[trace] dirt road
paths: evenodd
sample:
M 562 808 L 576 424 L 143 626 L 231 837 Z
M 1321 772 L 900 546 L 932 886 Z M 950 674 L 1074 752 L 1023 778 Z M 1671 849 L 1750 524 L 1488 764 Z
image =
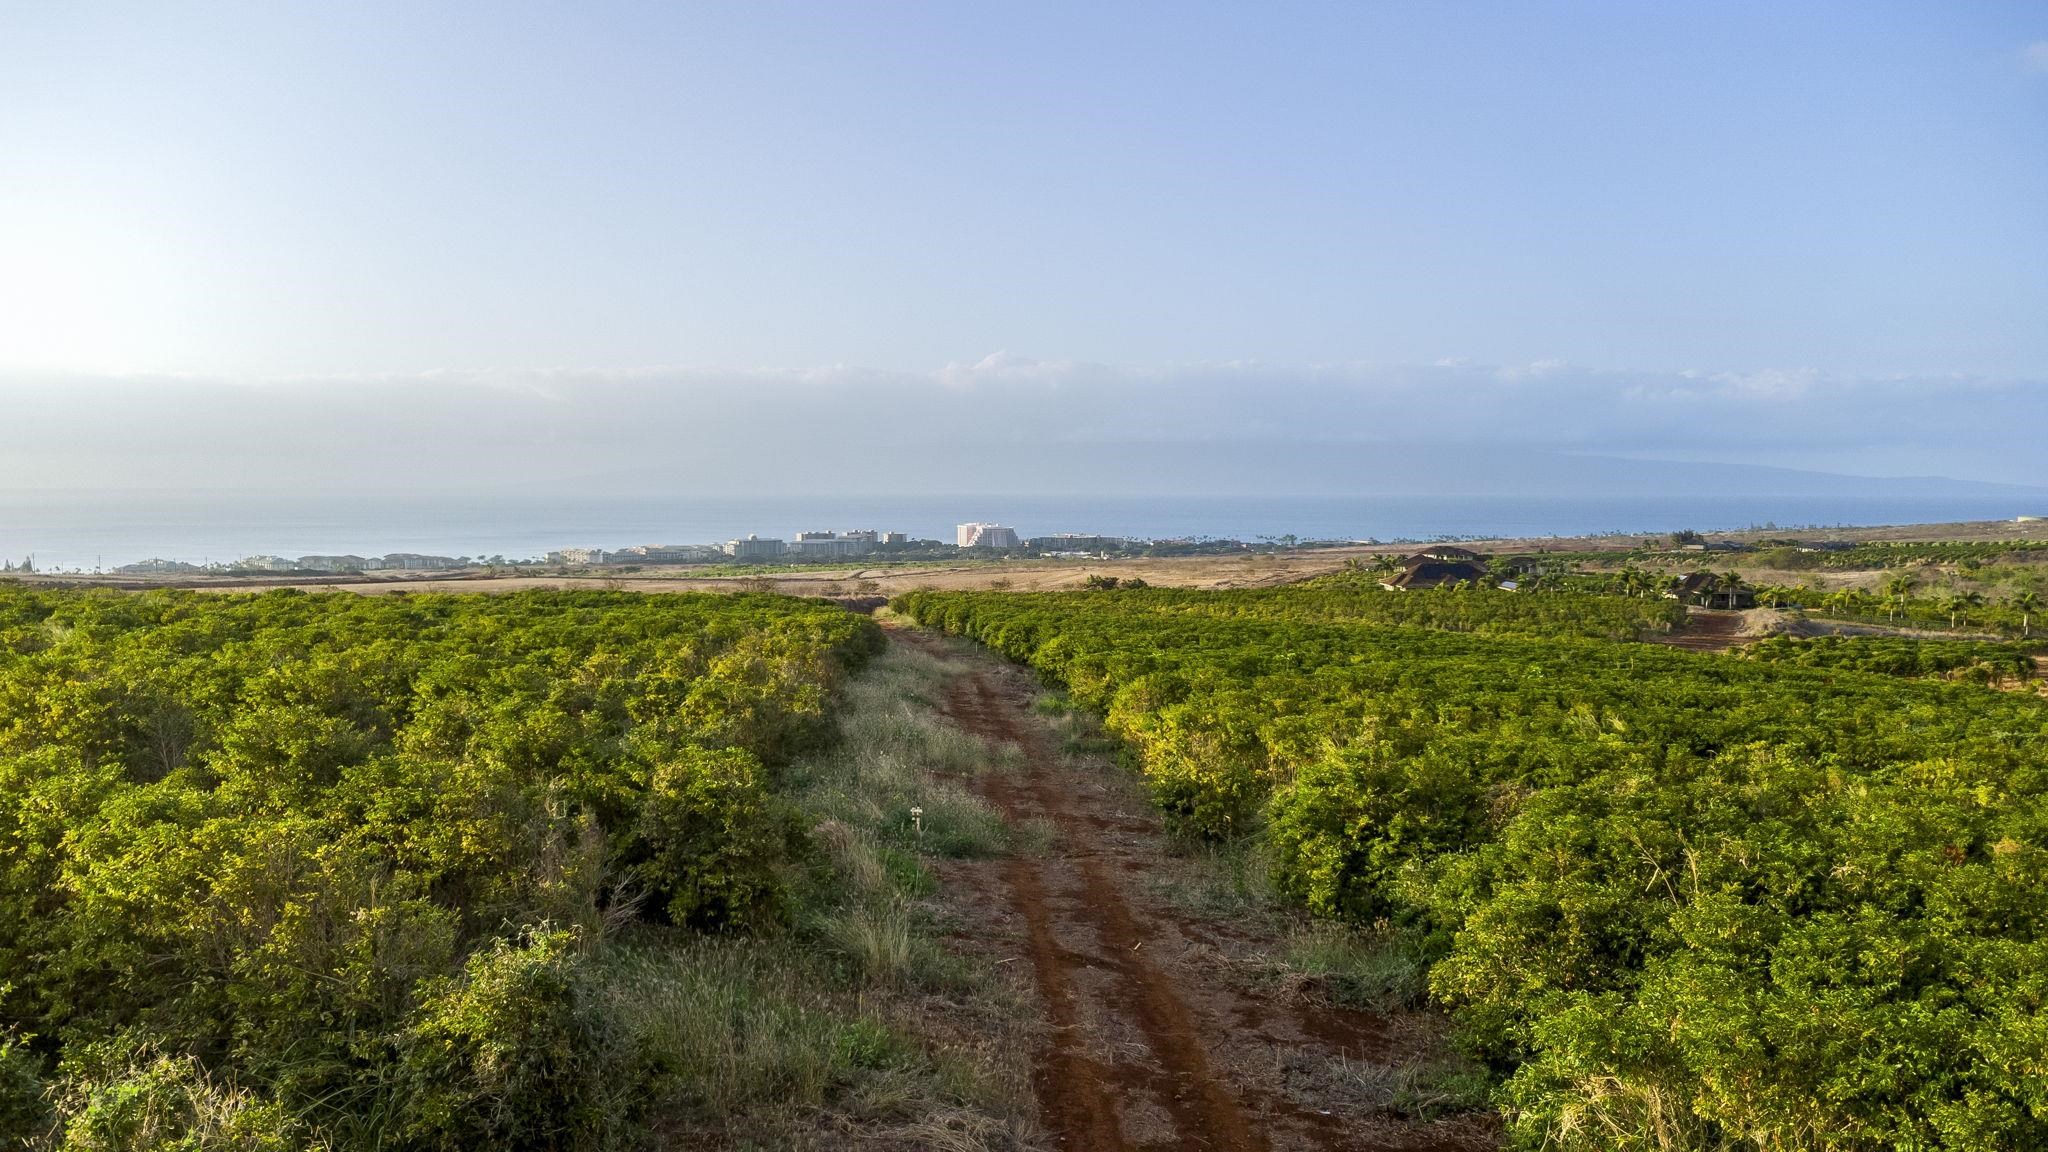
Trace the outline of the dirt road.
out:
M 944 711 L 969 732 L 1021 751 L 1016 769 L 984 773 L 979 786 L 1014 826 L 1042 831 L 1044 850 L 944 865 L 939 878 L 955 915 L 964 919 L 957 946 L 993 965 L 1026 965 L 1045 1019 L 1033 1080 L 1043 1122 L 1061 1148 L 1107 1150 L 1479 1149 L 1498 1143 L 1491 1117 L 1468 1112 L 1433 1120 L 1415 1119 L 1415 1070 L 1441 1048 L 1440 1023 L 1425 1012 L 1386 1017 L 1342 1009 L 1269 978 L 1280 943 L 1231 923 L 1195 918 L 1164 896 L 1188 862 L 1177 858 L 1133 782 L 1098 759 L 1066 757 L 1050 721 L 1030 708 L 1039 687 L 1027 672 L 984 657 L 962 661 L 947 690 Z M 939 649 L 946 642 L 907 628 L 893 631 L 896 641 Z

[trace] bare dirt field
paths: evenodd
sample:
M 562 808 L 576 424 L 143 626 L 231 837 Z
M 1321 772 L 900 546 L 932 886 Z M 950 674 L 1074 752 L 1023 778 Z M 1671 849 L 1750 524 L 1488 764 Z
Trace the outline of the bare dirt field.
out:
M 1744 642 L 1744 611 L 1689 609 L 1684 625 L 1673 632 L 1652 637 L 1650 642 L 1697 651 L 1716 652 L 1726 651 Z
M 943 710 L 966 731 L 1019 751 L 1016 768 L 985 773 L 978 786 L 1014 827 L 1040 830 L 1044 847 L 989 860 L 948 862 L 939 867 L 942 902 L 955 926 L 954 948 L 1027 978 L 1042 1016 L 1033 1080 L 1042 1123 L 1059 1147 L 1095 1150 L 1485 1149 L 1498 1146 L 1498 1125 L 1488 1113 L 1467 1111 L 1426 1119 L 1398 1101 L 1418 1068 L 1442 1053 L 1442 1020 L 1429 1012 L 1367 1013 L 1337 1006 L 1301 987 L 1263 986 L 1245 974 L 1264 970 L 1283 943 L 1244 924 L 1196 916 L 1163 896 L 1189 867 L 1173 851 L 1136 782 L 1102 759 L 1063 755 L 1059 731 L 1031 706 L 1039 687 L 1030 673 L 913 628 L 891 628 L 892 640 L 947 655 L 956 672 L 946 688 Z

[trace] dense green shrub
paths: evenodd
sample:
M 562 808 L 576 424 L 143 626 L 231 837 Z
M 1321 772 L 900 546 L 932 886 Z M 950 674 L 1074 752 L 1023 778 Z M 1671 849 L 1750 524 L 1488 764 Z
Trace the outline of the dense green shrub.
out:
M 652 596 L 601 592 L 399 596 L 69 592 L 0 589 L 0 1036 L 11 1036 L 0 1063 L 0 1109 L 17 1109 L 32 1076 L 52 1086 L 64 1148 L 293 1146 L 602 1147 L 609 1129 L 575 1118 L 584 1070 L 605 1065 L 605 1040 L 577 1014 L 579 969 L 566 932 L 588 942 L 633 914 L 699 927 L 746 928 L 780 917 L 794 826 L 774 794 L 777 774 L 828 736 L 833 685 L 881 644 L 875 623 L 824 603 L 771 596 Z M 553 1109 L 591 1135 L 572 1138 L 532 1109 Z
M 55 1145 L 74 1152 L 297 1152 L 307 1146 L 308 1131 L 278 1102 L 217 1081 L 196 1057 L 164 1055 L 145 1044 L 131 1048 L 116 1042 L 89 1054 L 65 1081 L 59 1107 L 62 1122 L 48 1137 Z M 31 1138 L 30 1148 L 43 1142 Z
M 780 803 L 766 790 L 758 762 L 743 749 L 685 748 L 654 766 L 625 850 L 617 855 L 670 922 L 702 928 L 746 927 L 776 918 L 784 892 L 782 875 L 797 828 Z
M 1948 677 L 1982 682 L 2033 677 L 2036 656 L 2048 651 L 2048 642 L 2030 643 L 1950 640 L 1891 637 L 1812 637 L 1772 636 L 1744 646 L 1739 653 L 1748 659 L 1818 668 L 1833 668 L 1907 677 Z
M 573 933 L 542 925 L 527 929 L 516 943 L 500 940 L 470 956 L 460 977 L 442 977 L 421 986 L 421 1002 L 398 1040 L 404 1071 L 402 1138 L 412 1147 L 449 1152 L 482 1147 L 533 1149 L 602 1148 L 622 1143 L 635 1120 L 629 1050 L 607 1032 L 607 1018 L 593 1008 L 593 991 Z
M 1655 596 L 1643 598 L 1567 592 L 1533 593 L 1462 584 L 1416 591 L 1390 592 L 1380 587 L 1378 574 L 1342 571 L 1295 586 L 1215 592 L 1146 587 L 1142 581 L 1101 581 L 1094 587 L 1121 592 L 1108 602 L 1152 613 L 1247 619 L 1344 621 L 1498 635 L 1574 636 L 1625 639 L 1668 632 L 1683 622 L 1685 610 L 1677 601 Z
M 41 1060 L 21 1037 L 11 1032 L 0 1033 L 0 1134 L 12 1134 L 8 1139 L 24 1139 L 46 1127 L 49 1112 L 42 1077 Z

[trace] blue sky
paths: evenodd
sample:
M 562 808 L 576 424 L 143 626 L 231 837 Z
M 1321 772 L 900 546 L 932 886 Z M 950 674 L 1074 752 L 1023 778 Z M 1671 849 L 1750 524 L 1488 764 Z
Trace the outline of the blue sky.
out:
M 1444 363 L 1489 371 L 1818 382 L 1857 399 L 1967 384 L 1988 428 L 2041 413 L 2048 380 L 2048 6 L 2036 4 L 816 4 L 812 5 L 0 4 L 0 385 L 74 393 L 110 378 L 251 381 L 448 372 L 841 370 L 930 375 L 998 353 L 1160 379 L 1249 362 L 1306 379 L 1337 365 L 1357 380 Z M 1666 455 L 1883 469 L 1883 443 L 1792 445 L 1652 445 Z M 1902 463 L 2000 479 L 2048 482 L 2043 458 L 1970 469 L 1967 432 L 1897 446 Z M 1458 434 L 1456 405 L 1447 401 L 1426 432 Z

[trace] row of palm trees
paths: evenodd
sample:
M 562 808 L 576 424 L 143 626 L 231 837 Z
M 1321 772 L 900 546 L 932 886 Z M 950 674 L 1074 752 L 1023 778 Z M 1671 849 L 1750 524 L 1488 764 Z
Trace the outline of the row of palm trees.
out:
M 1622 592 L 1629 596 L 1656 597 L 1670 593 L 1680 581 L 1681 577 L 1647 571 L 1628 564 L 1617 575 L 1616 580 Z M 1729 603 L 1734 603 L 1738 593 L 1749 585 L 1738 571 L 1731 570 L 1714 575 L 1710 587 L 1714 593 L 1727 596 Z
M 1910 615 L 1913 584 L 1910 577 L 1886 580 L 1878 597 L 1860 589 L 1846 589 L 1820 596 L 1818 605 L 1831 616 L 1873 616 L 1872 608 L 1882 604 L 1886 621 L 1895 621 L 1902 615 Z M 1956 590 L 1938 597 L 1923 598 L 1923 602 L 1931 601 L 1939 612 L 1946 615 L 1951 629 L 1966 624 L 1991 602 L 1977 590 Z M 2040 595 L 2032 590 L 2021 590 L 2006 598 L 2005 607 L 2019 615 L 2022 638 L 2031 638 L 2031 618 L 2040 611 Z M 1768 587 L 1759 590 L 1759 601 L 1774 607 L 1806 602 L 1807 597 L 1795 589 Z
M 1630 565 L 1618 572 L 1617 581 L 1623 594 L 1646 596 L 1666 594 L 1678 578 L 1648 572 Z M 1885 607 L 1888 622 L 1908 611 L 1915 585 L 1914 576 L 1902 573 L 1887 577 L 1882 586 L 1881 602 Z M 1948 616 L 1951 629 L 1960 626 L 1989 602 L 1980 591 L 1959 589 L 1937 600 Z M 1862 615 L 1872 596 L 1861 589 L 1849 589 L 1823 595 L 1819 605 L 1832 615 Z M 2007 607 L 2020 615 L 2022 638 L 2031 638 L 2031 620 L 2040 610 L 2040 595 L 2032 590 L 2021 590 L 2006 599 Z M 1765 585 L 1756 589 L 1758 602 L 1772 608 L 1801 605 L 1811 593 L 1796 589 Z M 1732 570 L 1716 575 L 1711 587 L 1734 603 L 1737 592 L 1748 586 L 1739 572 Z

